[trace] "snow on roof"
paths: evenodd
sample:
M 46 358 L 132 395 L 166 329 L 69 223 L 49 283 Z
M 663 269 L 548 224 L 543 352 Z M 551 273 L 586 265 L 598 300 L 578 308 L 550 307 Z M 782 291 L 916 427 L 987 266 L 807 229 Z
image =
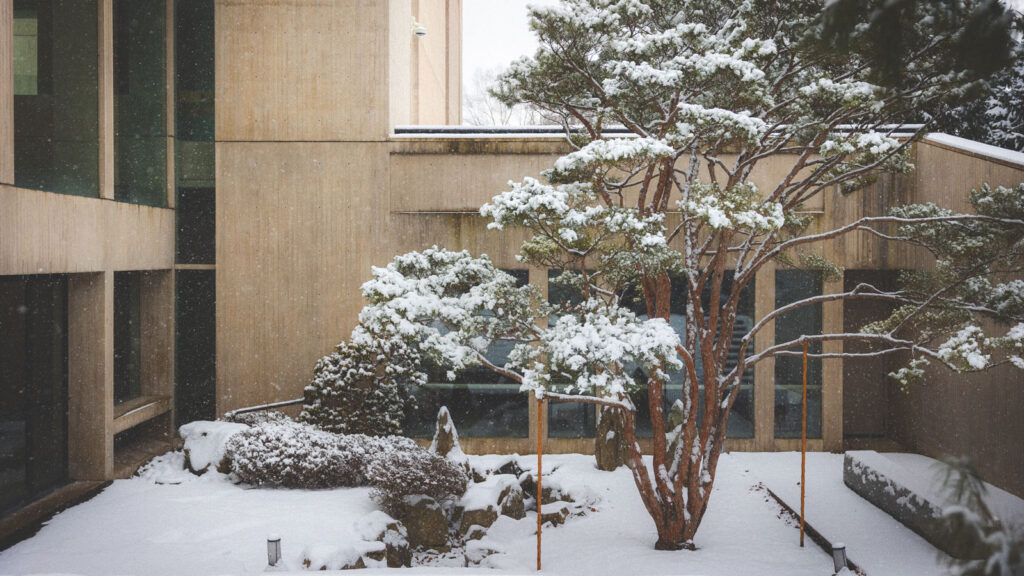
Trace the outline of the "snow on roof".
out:
M 978 155 L 988 158 L 1005 162 L 1024 168 L 1024 152 L 1018 152 L 943 133 L 931 133 L 924 137 L 924 141 L 942 145 Z

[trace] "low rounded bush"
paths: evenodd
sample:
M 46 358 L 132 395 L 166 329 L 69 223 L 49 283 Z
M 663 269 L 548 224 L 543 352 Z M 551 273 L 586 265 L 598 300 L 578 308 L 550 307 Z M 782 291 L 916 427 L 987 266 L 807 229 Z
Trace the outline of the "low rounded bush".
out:
M 259 485 L 263 484 L 295 488 L 321 488 L 358 485 L 362 483 L 366 451 L 360 448 L 357 440 L 343 441 L 343 437 L 300 423 L 282 421 L 261 423 L 231 437 L 226 446 L 226 455 L 230 458 L 232 470 L 242 482 Z
M 366 468 L 367 479 L 372 487 L 371 497 L 380 504 L 385 511 L 395 516 L 401 516 L 404 508 L 404 501 L 407 496 L 426 495 L 440 502 L 460 497 L 464 494 L 468 481 L 468 477 L 465 471 L 460 465 L 412 444 L 397 443 L 383 446 L 381 450 L 368 464 Z
M 249 484 L 279 486 L 291 488 L 327 488 L 365 485 L 367 481 L 367 468 L 376 459 L 386 455 L 423 450 L 411 439 L 397 436 L 373 437 L 360 434 L 344 435 L 331 433 L 312 426 L 287 419 L 272 419 L 271 421 L 257 422 L 251 428 L 235 434 L 227 441 L 225 448 L 226 459 L 231 462 L 231 470 L 241 480 Z

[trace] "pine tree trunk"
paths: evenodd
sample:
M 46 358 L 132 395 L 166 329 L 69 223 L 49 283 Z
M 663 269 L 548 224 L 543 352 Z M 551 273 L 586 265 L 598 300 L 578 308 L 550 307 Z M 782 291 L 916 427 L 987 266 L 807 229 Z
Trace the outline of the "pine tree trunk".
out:
M 598 410 L 598 422 L 595 439 L 595 455 L 597 468 L 604 471 L 612 471 L 625 464 L 625 447 L 623 429 L 623 419 L 619 410 L 601 406 Z

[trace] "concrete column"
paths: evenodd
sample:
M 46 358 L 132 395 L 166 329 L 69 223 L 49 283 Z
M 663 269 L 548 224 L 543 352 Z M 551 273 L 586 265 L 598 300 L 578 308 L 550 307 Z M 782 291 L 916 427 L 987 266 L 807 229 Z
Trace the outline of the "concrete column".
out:
M 174 270 L 163 270 L 144 273 L 142 278 L 140 310 L 141 330 L 141 375 L 143 396 L 166 396 L 172 398 L 171 404 L 172 408 L 171 417 L 168 422 L 173 424 L 174 364 Z M 174 431 L 169 428 L 164 432 L 169 435 Z
M 69 475 L 72 480 L 105 480 L 113 477 L 113 356 L 113 291 L 114 274 L 111 270 L 97 273 L 71 275 L 69 280 L 68 335 L 68 429 Z
M 0 184 L 14 184 L 14 104 L 13 87 L 14 83 L 13 70 L 13 1 L 0 2 Z

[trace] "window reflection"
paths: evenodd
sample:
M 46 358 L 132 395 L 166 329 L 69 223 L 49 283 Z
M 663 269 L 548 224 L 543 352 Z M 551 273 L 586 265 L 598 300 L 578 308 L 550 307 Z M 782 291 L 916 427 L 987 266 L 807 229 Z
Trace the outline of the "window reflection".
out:
M 427 367 L 428 383 L 412 391 L 417 401 L 417 409 L 406 416 L 405 433 L 414 437 L 431 437 L 434 433 L 436 416 L 440 407 L 447 406 L 460 436 L 467 437 L 527 437 L 529 432 L 528 403 L 517 382 L 500 375 L 485 367 L 479 366 L 464 371 L 452 382 L 448 381 L 445 370 L 433 365 Z M 501 366 L 505 364 L 514 345 L 510 342 L 498 341 L 492 343 L 484 356 L 495 365 Z M 528 283 L 528 270 L 503 270 L 515 278 L 518 285 L 523 286 Z
M 802 420 L 802 395 L 803 361 L 800 356 L 775 356 L 775 391 L 775 438 L 797 438 L 801 436 Z M 822 293 L 822 276 L 817 271 L 795 270 L 777 270 L 775 277 L 775 302 L 776 308 Z M 796 309 L 778 317 L 775 322 L 776 344 L 785 343 L 799 338 L 803 335 L 820 334 L 822 330 L 822 305 L 818 303 Z M 821 438 L 822 362 L 820 358 L 809 358 L 807 381 L 807 437 L 812 438 Z M 821 342 L 816 342 L 807 347 L 810 354 L 820 354 L 822 349 Z
M 97 16 L 98 10 L 96 0 L 13 0 L 13 39 L 14 121 L 15 186 L 24 188 L 95 197 L 99 195 L 99 128 Z

